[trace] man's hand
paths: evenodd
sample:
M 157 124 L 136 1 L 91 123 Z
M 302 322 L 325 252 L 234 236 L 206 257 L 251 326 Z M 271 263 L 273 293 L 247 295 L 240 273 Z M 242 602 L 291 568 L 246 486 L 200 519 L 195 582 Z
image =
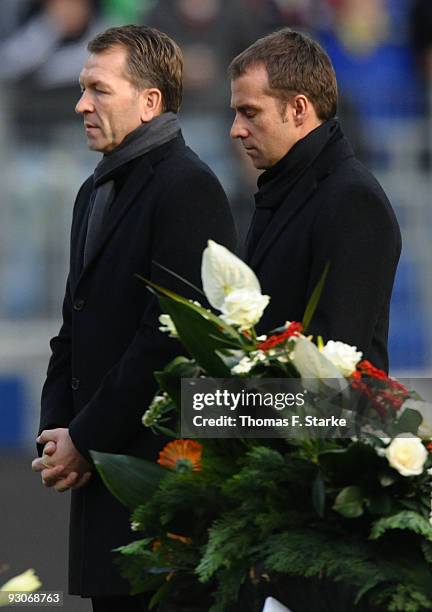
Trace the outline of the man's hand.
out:
M 70 488 L 75 489 L 82 487 L 88 482 L 92 474 L 90 464 L 83 458 L 74 445 L 71 439 L 67 428 L 59 428 L 52 430 L 44 430 L 37 439 L 38 443 L 45 444 L 43 454 L 41 458 L 36 458 L 32 463 L 32 470 L 41 472 L 42 481 L 45 486 L 49 487 L 53 487 L 59 492 L 64 492 Z

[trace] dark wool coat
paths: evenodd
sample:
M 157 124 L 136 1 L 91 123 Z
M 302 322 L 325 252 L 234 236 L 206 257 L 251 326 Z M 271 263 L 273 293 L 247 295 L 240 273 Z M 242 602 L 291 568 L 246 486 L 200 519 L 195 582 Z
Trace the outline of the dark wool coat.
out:
M 283 324 L 286 320 L 301 321 L 308 301 L 328 262 L 330 267 L 322 296 L 308 332 L 322 335 L 325 340 L 339 340 L 355 346 L 380 369 L 388 370 L 387 340 L 388 336 L 390 299 L 397 265 L 401 250 L 401 238 L 398 224 L 388 199 L 375 178 L 356 158 L 347 140 L 343 137 L 327 146 L 286 195 L 280 192 L 268 195 L 282 200 L 247 262 L 256 272 L 262 287 L 262 292 L 271 296 L 271 300 L 260 322 L 259 332 L 266 332 Z
M 236 246 L 234 225 L 225 194 L 214 174 L 185 144 L 180 134 L 176 139 L 135 160 L 115 200 L 102 233 L 97 251 L 84 269 L 82 264 L 89 200 L 93 184 L 92 176 L 81 186 L 75 205 L 72 224 L 70 269 L 63 306 L 63 323 L 59 333 L 51 342 L 52 355 L 43 392 L 40 430 L 67 426 L 75 446 L 86 457 L 89 449 L 133 455 L 155 460 L 164 441 L 142 425 L 141 418 L 157 388 L 153 373 L 182 351 L 179 343 L 158 330 L 159 309 L 155 298 L 135 273 L 196 299 L 203 298 L 159 268 L 156 261 L 200 287 L 201 254 L 210 238 L 233 250 Z M 88 596 L 105 596 L 129 593 L 129 584 L 121 578 L 111 550 L 136 538 L 130 529 L 130 513 L 105 488 L 95 473 L 88 485 L 72 493 L 70 525 L 70 593 Z

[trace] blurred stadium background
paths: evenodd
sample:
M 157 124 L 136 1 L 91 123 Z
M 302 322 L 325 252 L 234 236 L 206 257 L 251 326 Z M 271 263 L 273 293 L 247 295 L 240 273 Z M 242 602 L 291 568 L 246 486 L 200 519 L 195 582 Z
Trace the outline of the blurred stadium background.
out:
M 68 259 L 69 229 L 74 198 L 81 182 L 93 171 L 99 156 L 87 151 L 81 120 L 73 112 L 79 93 L 77 78 L 86 54 L 86 42 L 97 32 L 112 24 L 139 23 L 155 26 L 175 37 L 185 54 L 185 96 L 180 116 L 186 140 L 218 174 L 231 200 L 240 235 L 244 237 L 252 211 L 256 175 L 228 135 L 232 116 L 225 70 L 231 58 L 258 37 L 286 25 L 309 32 L 323 44 L 334 62 L 340 89 L 340 114 L 343 125 L 358 155 L 379 178 L 396 211 L 403 232 L 403 250 L 393 298 L 390 340 L 391 366 L 394 376 L 431 377 L 432 366 L 430 312 L 432 301 L 432 250 L 429 243 L 432 226 L 431 188 L 432 174 L 432 0 L 0 0 L 0 452 L 0 561 L 8 564 L 0 581 L 33 565 L 42 577 L 46 589 L 66 590 L 66 526 L 67 498 L 44 490 L 30 470 L 38 418 L 40 390 L 49 356 L 48 339 L 57 332 Z M 65 610 L 89 610 L 88 603 L 65 600 Z

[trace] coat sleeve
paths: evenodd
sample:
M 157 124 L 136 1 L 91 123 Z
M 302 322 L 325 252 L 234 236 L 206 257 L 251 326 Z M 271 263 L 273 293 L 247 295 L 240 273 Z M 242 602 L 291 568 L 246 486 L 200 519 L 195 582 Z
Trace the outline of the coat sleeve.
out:
M 73 415 L 72 408 L 71 373 L 71 332 L 70 328 L 71 318 L 71 304 L 70 287 L 68 278 L 63 303 L 63 321 L 59 333 L 50 340 L 50 347 L 52 352 L 47 371 L 47 377 L 42 390 L 39 435 L 43 429 L 51 429 L 59 427 L 68 427 Z M 42 452 L 43 445 L 37 444 L 39 456 Z
M 62 324 L 58 334 L 50 340 L 51 356 L 48 367 L 46 379 L 42 389 L 40 422 L 38 434 L 40 434 L 42 430 L 68 426 L 73 416 L 73 399 L 71 387 L 71 353 L 72 349 L 71 338 L 72 316 L 72 301 L 69 277 L 68 275 L 62 310 Z M 75 202 L 73 214 L 73 223 L 75 222 L 77 205 L 84 190 L 89 188 L 90 183 L 88 179 L 80 188 Z M 38 454 L 42 454 L 43 445 L 37 444 Z
M 378 184 L 370 186 L 359 184 L 340 190 L 327 207 L 321 210 L 316 222 L 313 240 L 313 258 L 308 293 L 309 298 L 328 261 L 330 267 L 324 289 L 309 330 L 312 334 L 321 334 L 325 340 L 340 340 L 355 346 L 367 356 L 370 349 L 373 335 L 378 321 L 382 320 L 384 312 L 387 317 L 395 273 L 401 250 L 401 240 L 399 227 L 390 205 Z
M 132 438 L 144 430 L 140 420 L 157 388 L 153 372 L 164 367 L 175 355 L 185 353 L 177 341 L 159 331 L 158 317 L 161 313 L 156 299 L 153 295 L 147 303 L 134 338 L 116 365 L 108 371 L 92 398 L 71 422 L 69 430 L 74 444 L 87 459 L 89 449 L 120 453 Z M 191 298 L 202 301 L 202 297 L 161 269 L 157 264 L 161 264 L 199 287 L 201 286 L 200 276 L 201 256 L 209 238 L 235 250 L 236 242 L 234 226 L 226 197 L 218 181 L 211 173 L 198 171 L 192 176 L 186 176 L 176 181 L 157 204 L 153 221 L 152 236 L 153 240 L 151 274 L 151 280 Z M 116 406 L 108 411 L 107 406 Z

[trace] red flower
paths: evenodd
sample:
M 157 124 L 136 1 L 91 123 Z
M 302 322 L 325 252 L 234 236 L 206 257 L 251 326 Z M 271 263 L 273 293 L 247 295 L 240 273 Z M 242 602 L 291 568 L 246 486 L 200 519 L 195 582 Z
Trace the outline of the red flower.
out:
M 354 378 L 351 382 L 351 388 L 360 392 L 364 395 L 370 398 L 371 398 L 373 394 L 372 391 L 365 382 L 362 381 L 357 378 Z
M 283 332 L 270 336 L 268 339 L 258 344 L 257 347 L 259 349 L 265 351 L 269 350 L 280 344 L 289 338 L 294 336 L 298 336 L 303 330 L 302 324 L 298 322 L 292 322 Z
M 357 367 L 361 374 L 373 377 L 382 380 L 387 380 L 388 378 L 387 374 L 382 370 L 373 366 L 368 360 L 364 360 L 359 363 Z
M 396 395 L 391 391 L 385 390 L 381 390 L 378 395 L 378 396 L 382 398 L 383 402 L 387 402 L 394 410 L 399 410 L 402 405 L 406 396 Z
M 405 397 L 408 396 L 408 389 L 401 383 L 398 380 L 390 378 L 389 377 L 388 381 L 392 390 L 401 394 Z

